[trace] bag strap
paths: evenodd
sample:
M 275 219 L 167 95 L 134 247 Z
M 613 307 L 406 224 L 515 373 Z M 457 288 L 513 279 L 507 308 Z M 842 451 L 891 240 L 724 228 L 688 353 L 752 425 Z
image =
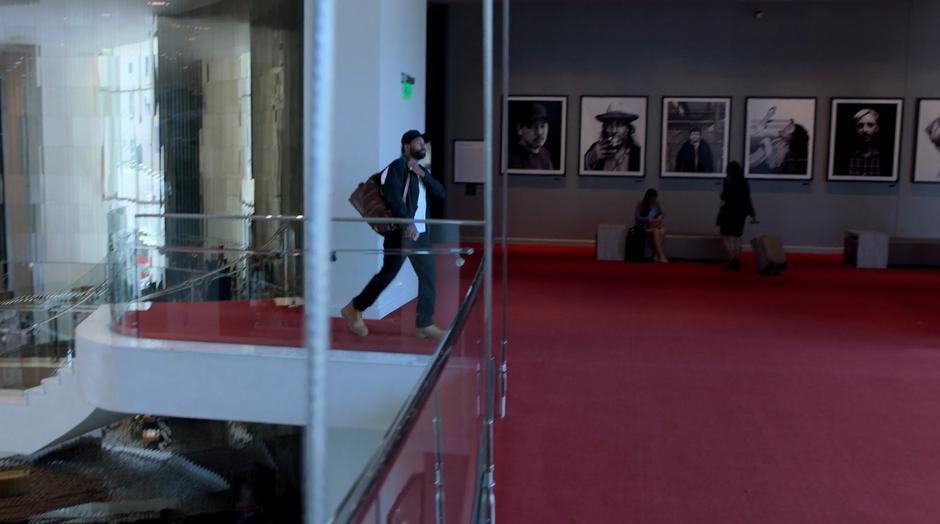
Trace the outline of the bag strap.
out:
M 410 177 L 410 172 L 406 171 L 406 181 L 402 197 L 403 201 L 407 198 L 411 175 Z M 387 177 L 388 171 L 390 167 L 390 163 L 381 173 L 380 181 L 383 186 Z

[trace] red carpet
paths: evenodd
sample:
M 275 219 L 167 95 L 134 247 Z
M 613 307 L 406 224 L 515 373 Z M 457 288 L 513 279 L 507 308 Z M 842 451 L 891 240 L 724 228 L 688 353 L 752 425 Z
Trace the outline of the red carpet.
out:
M 303 307 L 276 306 L 273 300 L 186 302 L 154 302 L 147 310 L 129 312 L 114 329 L 121 333 L 139 337 L 203 342 L 234 343 L 298 347 L 303 346 Z M 364 338 L 348 332 L 341 318 L 331 318 L 331 348 L 344 350 L 428 354 L 432 354 L 437 345 L 436 341 L 416 339 L 413 335 L 416 313 L 416 300 L 413 300 L 380 320 L 366 320 L 370 335 Z M 479 254 L 467 257 L 468 261 L 463 267 L 455 266 L 453 257 L 443 256 L 437 258 L 437 273 L 435 322 L 442 328 L 446 329 L 454 317 L 479 261 Z
M 741 273 L 723 273 L 717 265 L 675 263 L 666 265 L 595 262 L 588 249 L 513 248 L 511 262 L 509 417 L 496 426 L 497 520 L 504 523 L 940 523 L 940 322 L 940 270 L 858 270 L 841 266 L 838 257 L 791 256 L 791 269 L 780 277 L 759 277 L 748 259 Z
M 291 308 L 275 305 L 271 300 L 180 303 L 154 302 L 148 310 L 129 312 L 122 323 L 114 328 L 121 333 L 144 338 L 299 347 L 303 346 L 303 306 Z M 431 354 L 436 347 L 436 341 L 415 339 L 412 335 L 415 319 L 415 305 L 413 301 L 380 320 L 368 320 L 369 336 L 364 338 L 350 333 L 341 318 L 331 318 L 332 336 L 331 347 L 344 350 Z

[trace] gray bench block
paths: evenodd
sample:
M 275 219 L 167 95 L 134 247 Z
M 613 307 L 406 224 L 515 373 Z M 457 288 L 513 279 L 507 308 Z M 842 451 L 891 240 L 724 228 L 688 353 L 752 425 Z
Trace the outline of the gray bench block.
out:
M 596 256 L 597 260 L 612 260 L 625 261 L 625 245 L 628 228 L 625 224 L 600 224 L 597 226 L 596 249 Z
M 663 247 L 667 258 L 678 260 L 717 261 L 723 261 L 727 259 L 727 254 L 720 235 L 695 234 L 667 234 Z
M 940 266 L 940 239 L 922 238 L 908 238 L 892 237 L 889 242 L 888 266 Z
M 847 265 L 852 265 L 859 268 L 887 268 L 889 256 L 889 236 L 885 233 L 868 230 L 847 230 L 844 237 L 844 260 Z
M 727 255 L 720 235 L 697 234 L 667 234 L 664 243 L 664 250 L 667 258 L 678 260 L 711 261 L 726 261 Z M 596 245 L 596 260 L 616 260 L 623 261 L 625 257 L 625 244 L 628 228 L 625 224 L 599 224 L 597 228 Z M 653 253 L 651 245 L 647 243 L 645 250 L 645 257 L 650 258 Z

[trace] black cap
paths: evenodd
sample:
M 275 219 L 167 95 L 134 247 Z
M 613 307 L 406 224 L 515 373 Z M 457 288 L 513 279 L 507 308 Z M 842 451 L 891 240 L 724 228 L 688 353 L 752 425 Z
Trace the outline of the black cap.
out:
M 427 134 L 423 134 L 416 130 L 412 129 L 407 131 L 402 135 L 401 140 L 401 144 L 404 145 L 408 144 L 415 139 L 420 137 L 424 139 L 426 142 L 430 142 L 430 138 Z
M 527 104 L 524 109 L 522 121 L 525 125 L 530 125 L 537 121 L 548 121 L 548 113 L 546 107 L 540 103 L 534 103 L 532 104 Z

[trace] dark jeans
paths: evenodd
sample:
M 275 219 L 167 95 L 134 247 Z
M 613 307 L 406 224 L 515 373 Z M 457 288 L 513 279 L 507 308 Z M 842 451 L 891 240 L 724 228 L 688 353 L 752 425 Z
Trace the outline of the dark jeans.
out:
M 407 257 L 410 261 L 418 277 L 418 297 L 416 323 L 416 327 L 425 327 L 431 325 L 435 306 L 435 263 L 434 256 L 429 254 L 408 254 Z M 352 304 L 355 309 L 363 311 L 372 305 L 379 296 L 398 274 L 405 260 L 405 255 L 396 252 L 384 254 L 382 269 L 371 279 L 360 294 L 353 299 Z M 417 240 L 413 241 L 404 238 L 402 232 L 398 231 L 385 235 L 383 246 L 385 250 L 417 249 L 431 249 L 431 243 L 427 232 L 420 234 Z

